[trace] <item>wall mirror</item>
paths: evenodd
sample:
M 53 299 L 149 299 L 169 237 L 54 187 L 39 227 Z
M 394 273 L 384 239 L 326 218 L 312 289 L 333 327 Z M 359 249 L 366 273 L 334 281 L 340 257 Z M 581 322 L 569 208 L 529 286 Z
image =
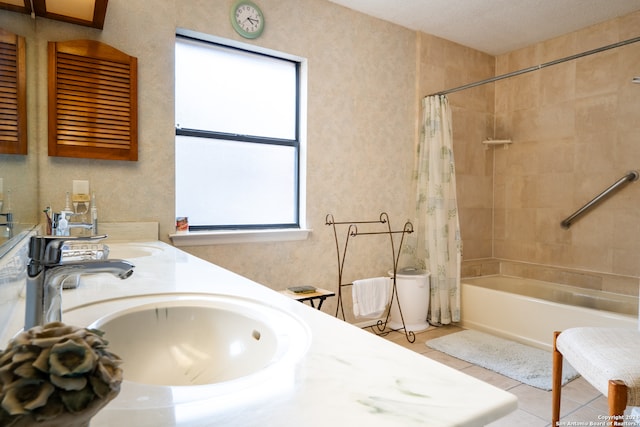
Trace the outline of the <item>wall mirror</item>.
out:
M 13 225 L 10 229 L 7 225 L 0 225 L 0 257 L 13 247 L 29 231 L 38 223 L 39 216 L 38 201 L 38 169 L 37 142 L 38 138 L 36 125 L 37 75 L 38 63 L 35 21 L 28 16 L 6 11 L 0 11 L 0 28 L 25 38 L 26 58 L 27 104 L 27 154 L 0 154 L 0 177 L 2 197 L 2 209 L 0 213 L 11 213 Z M 0 215 L 0 224 L 6 224 L 8 215 Z

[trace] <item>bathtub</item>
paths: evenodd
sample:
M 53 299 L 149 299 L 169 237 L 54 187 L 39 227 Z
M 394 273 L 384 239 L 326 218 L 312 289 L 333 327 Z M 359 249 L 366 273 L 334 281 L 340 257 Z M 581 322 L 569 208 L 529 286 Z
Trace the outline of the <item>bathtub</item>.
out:
M 638 329 L 638 298 L 634 297 L 529 279 L 505 276 L 483 276 L 471 278 L 462 278 L 461 283 L 461 324 L 464 328 L 480 330 L 547 350 L 552 350 L 553 332 L 579 326 L 595 326 L 618 327 Z

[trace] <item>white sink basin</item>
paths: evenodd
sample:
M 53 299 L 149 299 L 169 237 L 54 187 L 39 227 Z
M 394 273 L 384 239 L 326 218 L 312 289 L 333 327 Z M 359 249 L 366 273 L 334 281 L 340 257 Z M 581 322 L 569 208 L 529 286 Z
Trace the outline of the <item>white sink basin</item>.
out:
M 111 351 L 123 359 L 124 380 L 121 393 L 109 407 L 134 408 L 151 408 L 186 403 L 234 394 L 245 398 L 252 392 L 264 389 L 260 394 L 264 396 L 282 387 L 292 387 L 297 365 L 309 347 L 311 339 L 309 328 L 298 318 L 278 308 L 240 297 L 203 294 L 157 294 L 144 296 L 120 298 L 88 304 L 65 311 L 63 315 L 64 323 L 103 330 Z
M 90 327 L 102 330 L 109 342 L 109 348 L 126 362 L 126 380 L 140 383 L 175 386 L 210 384 L 230 380 L 251 374 L 278 360 L 289 347 L 287 342 L 278 342 L 277 325 L 270 325 L 270 319 L 248 314 L 244 308 L 226 301 L 179 300 L 147 304 L 116 313 L 94 323 Z
M 143 243 L 111 243 L 107 242 L 107 246 L 109 247 L 109 258 L 114 259 L 131 259 L 152 256 L 164 251 L 160 248 L 155 246 L 142 244 Z

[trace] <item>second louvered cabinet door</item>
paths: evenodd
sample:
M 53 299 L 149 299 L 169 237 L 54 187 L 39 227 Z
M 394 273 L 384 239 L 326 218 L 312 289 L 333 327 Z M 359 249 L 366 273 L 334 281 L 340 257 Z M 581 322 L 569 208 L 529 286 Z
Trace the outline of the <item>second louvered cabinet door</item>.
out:
M 26 46 L 25 38 L 4 30 L 0 28 L 0 154 L 27 154 L 27 123 L 26 90 Z
M 49 156 L 74 157 L 116 160 L 137 160 L 137 58 L 128 55 L 106 44 L 91 40 L 78 40 L 65 42 L 49 42 L 49 127 Z

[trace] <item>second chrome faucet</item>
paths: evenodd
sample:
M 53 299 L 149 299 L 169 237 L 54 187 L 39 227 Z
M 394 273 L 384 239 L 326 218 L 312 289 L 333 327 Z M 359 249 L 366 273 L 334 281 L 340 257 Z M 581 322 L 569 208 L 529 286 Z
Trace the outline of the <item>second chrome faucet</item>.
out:
M 107 259 L 108 249 L 105 244 L 99 243 L 106 235 L 89 237 L 35 236 L 31 237 L 29 248 L 29 261 L 27 275 L 25 318 L 25 330 L 38 325 L 42 325 L 54 321 L 61 321 L 62 314 L 62 284 L 68 277 L 100 273 L 109 273 L 121 279 L 125 279 L 131 276 L 135 266 L 126 260 L 114 259 Z

